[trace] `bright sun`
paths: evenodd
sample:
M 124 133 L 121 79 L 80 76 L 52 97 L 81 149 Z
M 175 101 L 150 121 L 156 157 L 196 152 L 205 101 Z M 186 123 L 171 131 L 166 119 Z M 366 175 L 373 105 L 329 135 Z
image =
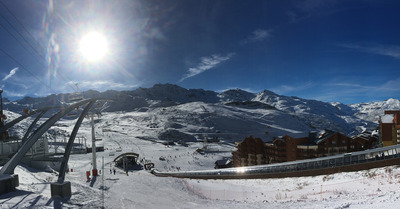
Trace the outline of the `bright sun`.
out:
M 101 34 L 97 32 L 91 32 L 82 37 L 81 41 L 80 42 L 80 50 L 82 54 L 87 61 L 96 61 L 102 58 L 108 51 L 107 41 L 105 37 Z

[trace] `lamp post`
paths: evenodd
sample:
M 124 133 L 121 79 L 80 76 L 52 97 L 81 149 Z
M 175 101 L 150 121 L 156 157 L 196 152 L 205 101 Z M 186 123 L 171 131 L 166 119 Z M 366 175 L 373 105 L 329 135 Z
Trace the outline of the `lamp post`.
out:
M 98 173 L 96 161 L 96 147 L 95 140 L 96 142 L 95 135 L 94 123 L 93 112 L 91 115 L 91 122 L 92 130 L 91 128 L 92 138 L 92 166 L 93 164 L 92 174 L 93 178 L 95 176 L 98 176 Z

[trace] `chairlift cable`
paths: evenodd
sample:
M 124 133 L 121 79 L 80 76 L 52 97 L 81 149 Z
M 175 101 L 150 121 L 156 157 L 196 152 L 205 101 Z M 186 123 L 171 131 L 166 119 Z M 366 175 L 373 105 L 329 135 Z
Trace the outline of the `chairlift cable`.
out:
M 27 72 L 31 75 L 41 83 L 45 84 L 43 85 L 45 86 L 54 93 L 56 94 L 55 90 L 54 90 L 48 85 L 44 82 L 42 82 L 42 80 L 26 68 L 23 64 L 18 61 L 4 50 L 1 48 L 0 47 L 0 51 L 12 60 L 19 65 L 20 65 L 21 69 L 25 70 Z
M 16 36 L 7 29 L 4 25 L 0 23 L 0 27 L 2 28 L 12 37 L 27 51 L 30 53 L 32 52 L 30 51 L 20 42 Z M 41 58 L 43 58 L 42 56 Z
M 42 50 L 46 51 L 44 47 L 39 43 L 24 25 L 14 14 L 4 3 L 5 2 L 0 1 L 0 3 L 12 16 L 19 24 L 24 30 L 32 39 L 33 40 L 34 40 L 36 44 L 40 46 Z
M 44 60 L 46 60 L 46 58 L 38 52 L 28 40 L 24 38 L 22 34 L 14 27 L 10 21 L 8 21 L 6 17 L 2 15 L 0 15 L 0 17 L 1 17 L 6 20 L 6 21 L 22 38 L 32 49 L 37 55 L 43 59 L 42 61 L 40 61 L 38 62 L 46 67 L 47 67 L 46 63 L 43 63 L 43 61 Z M 21 26 L 36 43 L 45 51 L 45 48 L 38 42 L 36 40 L 33 36 L 26 28 L 22 23 L 13 13 L 1 0 L 0 3 L 16 20 Z M 17 37 L 8 30 L 5 26 L 0 23 L 0 26 L 16 40 L 23 48 L 31 54 L 33 53 L 25 47 Z M 58 72 L 58 75 L 60 75 L 62 79 L 66 82 L 69 87 L 75 91 L 75 88 L 67 81 L 71 79 L 67 79 L 61 72 Z M 54 92 L 55 94 L 54 90 L 50 89 Z
M 40 58 L 45 59 L 41 53 L 37 51 L 38 50 L 34 48 L 36 47 L 33 47 L 31 43 L 26 39 L 25 38 L 14 26 L 10 23 L 6 17 L 0 14 L 0 17 L 4 19 L 11 27 L 29 46 Z M 3 29 L 4 29 L 11 35 L 12 33 L 7 30 L 9 29 L 6 29 L 4 25 L 0 24 Z M 13 35 L 12 35 L 14 39 L 18 41 L 18 39 Z

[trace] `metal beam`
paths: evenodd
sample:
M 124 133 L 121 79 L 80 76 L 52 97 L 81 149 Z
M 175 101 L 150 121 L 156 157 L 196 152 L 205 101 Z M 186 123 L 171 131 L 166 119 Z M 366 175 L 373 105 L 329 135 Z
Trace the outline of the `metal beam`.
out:
M 56 106 L 54 107 L 50 107 L 44 108 L 29 112 L 30 113 L 26 114 L 25 113 L 19 117 L 4 125 L 4 127 L 0 128 L 0 133 L 5 131 L 13 126 L 26 118 L 36 114 L 40 112 L 47 111 L 51 109 L 61 109 L 64 107 L 60 106 Z
M 33 128 L 36 125 L 37 121 L 49 110 L 45 110 L 41 112 L 35 119 L 29 127 L 26 132 L 22 140 L 22 145 L 25 142 Z
M 92 101 L 91 100 L 82 112 L 75 125 L 70 137 L 68 141 L 68 143 L 65 149 L 64 156 L 62 159 L 61 165 L 58 178 L 57 183 L 61 183 L 60 184 L 64 182 L 66 169 L 67 167 L 70 154 L 76 136 L 80 126 L 84 118 L 88 112 L 95 102 L 95 100 Z
M 0 175 L 7 174 L 13 174 L 15 168 L 19 163 L 22 159 L 23 157 L 40 137 L 56 122 L 65 115 L 81 105 L 84 105 L 91 102 L 91 101 L 95 101 L 98 99 L 86 99 L 71 105 L 60 111 L 56 114 L 54 115 L 50 118 L 37 129 L 26 141 L 14 156 L 4 165 L 0 171 Z

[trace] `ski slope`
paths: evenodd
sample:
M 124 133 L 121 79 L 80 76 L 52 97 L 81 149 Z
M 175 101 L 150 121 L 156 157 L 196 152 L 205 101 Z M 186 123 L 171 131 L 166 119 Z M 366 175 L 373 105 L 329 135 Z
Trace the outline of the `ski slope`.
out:
M 213 169 L 215 161 L 232 155 L 225 150 L 233 149 L 233 145 L 224 141 L 217 143 L 187 142 L 183 145 L 164 145 L 156 138 L 163 129 L 147 127 L 147 120 L 142 117 L 149 117 L 144 114 L 135 112 L 127 113 L 106 113 L 100 118 L 96 119 L 96 133 L 98 137 L 103 139 L 106 151 L 97 153 L 97 162 L 98 168 L 104 176 L 98 176 L 95 181 L 87 182 L 85 172 L 91 170 L 91 153 L 74 155 L 70 156 L 69 167 L 74 170 L 66 175 L 66 181 L 70 181 L 72 185 L 72 195 L 71 199 L 51 198 L 50 193 L 50 182 L 55 182 L 58 174 L 40 171 L 24 166 L 18 166 L 15 172 L 19 175 L 20 183 L 17 191 L 0 196 L 0 203 L 3 208 L 100 208 L 103 204 L 107 208 L 367 208 L 390 207 L 396 208 L 400 202 L 399 180 L 400 174 L 400 167 L 394 166 L 364 171 L 309 177 L 275 179 L 231 180 L 198 180 L 156 177 L 144 170 L 135 170 L 129 171 L 128 176 L 118 167 L 116 174 L 110 174 L 110 168 L 113 169 L 112 162 L 120 153 L 133 152 L 140 154 L 140 160 L 149 161 L 155 163 L 155 168 L 161 171 L 200 170 Z M 56 130 L 72 131 L 74 121 L 64 120 L 57 123 Z M 90 138 L 90 127 L 89 122 L 86 118 L 77 135 Z M 202 154 L 196 152 L 197 149 L 211 147 L 222 152 L 206 152 Z M 153 121 L 163 121 L 159 114 Z M 104 156 L 104 171 L 102 168 Z

